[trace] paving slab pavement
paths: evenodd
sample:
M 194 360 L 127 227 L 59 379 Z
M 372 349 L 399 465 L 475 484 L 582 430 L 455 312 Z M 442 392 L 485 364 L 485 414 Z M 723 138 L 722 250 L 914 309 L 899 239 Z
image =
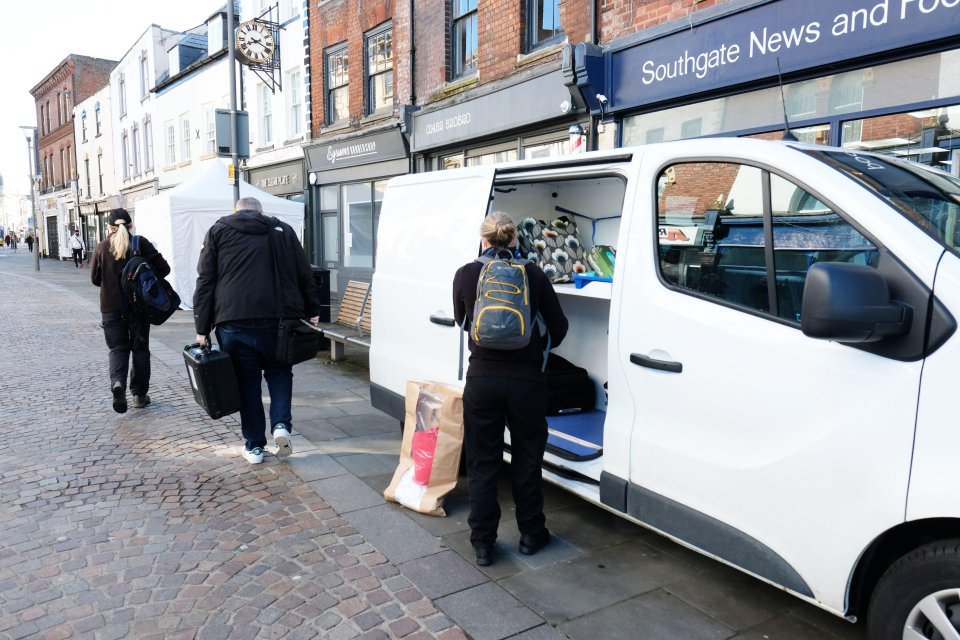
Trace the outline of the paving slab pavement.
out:
M 105 434 L 122 424 L 131 434 L 102 456 L 116 465 L 98 491 L 109 492 L 92 509 L 105 514 L 99 529 L 131 531 L 130 537 L 97 542 L 117 554 L 158 544 L 181 553 L 177 535 L 210 547 L 202 586 L 223 587 L 209 580 L 246 583 L 231 595 L 217 590 L 213 609 L 202 609 L 171 586 L 133 587 L 133 577 L 126 598 L 164 588 L 168 609 L 152 617 L 181 625 L 185 638 L 216 637 L 232 624 L 233 637 L 295 637 L 312 632 L 318 637 L 420 637 L 630 639 L 718 638 L 804 640 L 863 639 L 865 631 L 724 565 L 714 562 L 548 484 L 545 511 L 555 541 L 534 557 L 520 556 L 507 475 L 501 485 L 502 516 L 497 561 L 492 567 L 475 568 L 469 538 L 465 477 L 446 501 L 447 518 L 423 516 L 383 501 L 382 494 L 398 461 L 400 425 L 369 405 L 367 352 L 348 346 L 344 362 L 321 357 L 294 369 L 294 456 L 282 462 L 272 457 L 253 472 L 239 457 L 239 427 L 234 419 L 206 420 L 188 397 L 180 350 L 193 338 L 192 313 L 183 310 L 153 332 L 154 386 L 159 402 L 144 412 L 151 418 L 135 421 L 112 413 L 106 388 L 106 355 L 96 313 L 97 289 L 89 285 L 89 274 L 66 263 L 43 260 L 38 281 L 27 256 L 5 259 L 0 251 L 0 295 L 46 299 L 50 310 L 37 319 L 33 303 L 0 310 L 0 320 L 20 333 L 40 328 L 43 337 L 14 358 L 31 366 L 0 365 L 0 399 L 15 389 L 29 388 L 37 400 L 35 412 L 74 435 L 79 421 L 90 438 L 69 437 L 63 442 L 98 449 Z M 65 610 L 46 602 L 23 609 L 14 594 L 24 583 L 0 571 L 0 638 L 17 637 L 10 630 L 42 618 L 65 637 L 141 637 L 116 635 L 122 620 L 155 601 L 129 605 L 108 592 L 126 581 L 96 587 L 114 607 L 103 613 L 97 606 L 81 620 L 35 617 L 39 611 Z M 179 477 L 188 462 L 212 493 L 203 495 L 203 507 L 142 475 Z M 275 604 L 288 594 L 300 599 L 305 579 L 319 614 L 287 630 Z M 39 480 L 26 491 L 74 501 L 45 464 L 58 458 L 38 452 L 28 471 Z M 55 361 L 66 373 L 43 377 L 40 362 L 28 354 L 38 348 L 49 354 L 51 339 L 83 344 L 79 358 L 54 349 Z M 214 563 L 230 564 L 229 552 L 247 559 L 254 551 L 227 548 L 243 535 L 256 537 L 260 559 L 226 577 Z M 268 575 L 277 579 L 265 588 L 281 589 L 297 582 L 252 619 L 251 589 Z M 124 483 L 144 483 L 136 498 L 157 513 L 142 521 L 131 515 L 116 519 L 132 496 L 121 491 Z M 22 461 L 0 463 L 0 493 L 17 495 Z M 60 521 L 40 510 L 33 519 L 31 535 L 62 536 Z M 72 585 L 88 567 L 70 567 L 60 575 Z M 292 575 L 281 573 L 304 561 L 315 563 Z M 380 582 L 368 592 L 351 585 L 356 581 Z M 173 535 L 172 541 L 141 543 L 142 538 Z M 355 565 L 330 567 L 342 557 L 359 559 Z M 170 582 L 197 569 L 161 576 Z M 31 417 L 19 412 L 14 421 L 27 426 Z M 12 547 L 0 540 L 0 559 Z M 340 620 L 327 630 L 331 610 Z M 332 574 L 344 582 L 329 588 Z M 47 554 L 27 560 L 42 563 Z

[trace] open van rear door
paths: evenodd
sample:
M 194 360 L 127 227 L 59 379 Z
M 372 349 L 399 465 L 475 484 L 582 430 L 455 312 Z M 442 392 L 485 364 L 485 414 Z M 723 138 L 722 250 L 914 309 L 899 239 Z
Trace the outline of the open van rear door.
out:
M 376 303 L 373 309 L 370 362 L 371 400 L 374 406 L 401 419 L 406 381 L 424 379 L 462 385 L 459 376 L 461 332 L 453 322 L 452 282 L 456 269 L 479 255 L 479 229 L 490 202 L 494 173 L 492 167 L 477 167 L 453 171 L 440 171 L 396 177 L 388 182 L 379 220 L 378 243 L 372 289 Z

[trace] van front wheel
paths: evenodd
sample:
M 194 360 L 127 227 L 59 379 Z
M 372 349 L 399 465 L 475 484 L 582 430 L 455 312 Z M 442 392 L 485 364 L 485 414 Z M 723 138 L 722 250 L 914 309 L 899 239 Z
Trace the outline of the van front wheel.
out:
M 867 619 L 868 635 L 871 640 L 955 640 L 960 637 L 960 540 L 955 539 L 925 545 L 898 560 L 883 574 L 871 598 Z

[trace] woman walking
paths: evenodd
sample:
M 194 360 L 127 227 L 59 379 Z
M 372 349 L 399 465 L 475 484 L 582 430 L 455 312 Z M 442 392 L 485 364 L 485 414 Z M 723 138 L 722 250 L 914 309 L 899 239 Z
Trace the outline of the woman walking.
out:
M 149 322 L 131 313 L 123 315 L 122 292 L 120 286 L 120 274 L 129 256 L 131 235 L 129 229 L 132 223 L 129 213 L 123 209 L 113 209 L 109 215 L 108 237 L 97 245 L 92 258 L 91 271 L 91 282 L 100 288 L 100 303 L 105 339 L 109 352 L 109 370 L 114 411 L 124 414 L 127 410 L 126 390 L 129 369 L 130 388 L 133 407 L 141 409 L 150 403 L 148 393 L 150 377 Z M 141 237 L 139 242 L 140 256 L 149 261 L 160 278 L 170 274 L 170 267 L 163 257 L 146 238 Z
M 511 482 L 520 536 L 519 552 L 531 556 L 548 543 L 550 535 L 545 525 L 541 479 L 541 465 L 547 439 L 547 390 L 543 367 L 547 339 L 534 330 L 528 344 L 521 349 L 507 350 L 484 348 L 475 343 L 472 330 L 469 341 L 470 356 L 463 396 L 465 446 L 470 506 L 468 521 L 477 564 L 484 567 L 492 564 L 494 545 L 501 513 L 497 498 L 498 473 L 502 462 L 505 426 L 511 430 Z M 531 318 L 541 316 L 548 331 L 552 346 L 558 346 L 566 335 L 568 323 L 552 285 L 539 267 L 525 262 Z M 494 211 L 486 217 L 481 227 L 482 255 L 517 257 L 517 229 L 509 215 Z M 473 260 L 456 271 L 453 284 L 454 313 L 458 326 L 471 328 L 479 278 L 484 264 Z

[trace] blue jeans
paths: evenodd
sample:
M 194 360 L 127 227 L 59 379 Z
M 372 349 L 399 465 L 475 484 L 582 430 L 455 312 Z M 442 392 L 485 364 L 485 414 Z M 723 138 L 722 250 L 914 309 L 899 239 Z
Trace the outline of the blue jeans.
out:
M 261 377 L 266 380 L 270 398 L 270 411 L 271 435 L 277 423 L 283 423 L 291 429 L 292 379 L 292 366 L 277 363 L 275 356 L 278 326 L 278 319 L 259 319 L 222 323 L 216 327 L 217 339 L 222 350 L 230 355 L 235 368 L 241 399 L 240 413 L 242 432 L 247 450 L 266 445 L 264 409 L 262 400 Z

